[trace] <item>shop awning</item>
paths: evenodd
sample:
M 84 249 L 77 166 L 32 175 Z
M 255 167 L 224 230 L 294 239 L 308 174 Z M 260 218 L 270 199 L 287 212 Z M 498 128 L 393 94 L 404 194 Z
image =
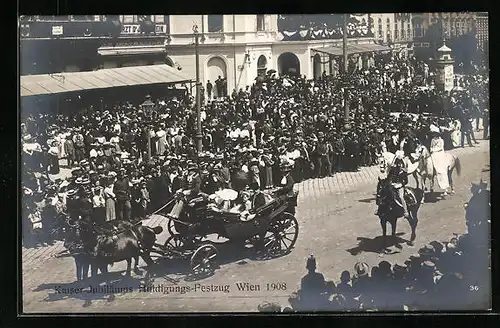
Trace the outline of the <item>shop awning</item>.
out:
M 364 53 L 374 52 L 389 51 L 393 49 L 389 47 L 377 44 L 347 44 L 347 51 L 348 55 Z M 333 47 L 315 48 L 311 49 L 313 50 L 322 53 L 335 56 L 339 56 L 343 55 L 343 51 L 342 47 L 331 46 Z
M 173 67 L 166 65 L 151 65 L 147 66 L 141 66 L 105 69 L 87 72 L 69 72 L 53 74 L 33 75 L 21 76 L 20 85 L 21 96 L 28 96 L 63 93 L 67 92 L 128 86 L 144 85 L 165 83 L 172 84 L 192 81 L 193 80 L 185 76 Z

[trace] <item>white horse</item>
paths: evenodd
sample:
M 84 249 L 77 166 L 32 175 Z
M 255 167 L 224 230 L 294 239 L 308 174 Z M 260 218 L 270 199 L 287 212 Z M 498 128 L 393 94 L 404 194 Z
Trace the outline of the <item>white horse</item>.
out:
M 434 180 L 437 176 L 438 185 L 445 190 L 444 195 L 454 192 L 452 174 L 453 170 L 456 169 L 459 177 L 461 173 L 461 167 L 459 158 L 451 153 L 443 152 L 439 156 L 438 162 L 439 160 L 438 170 L 436 170 L 435 156 L 431 156 L 429 151 L 424 145 L 419 145 L 415 151 L 417 159 L 414 163 L 408 157 L 404 157 L 404 162 L 408 175 L 413 176 L 416 182 L 416 187 L 419 188 L 421 182 L 424 190 L 427 191 L 426 184 L 428 178 L 430 181 L 430 192 L 433 192 L 434 188 Z M 395 154 L 388 152 L 383 152 L 379 158 L 379 166 L 382 173 L 385 173 L 394 162 Z M 425 201 L 422 198 L 422 203 Z
M 455 168 L 459 177 L 461 173 L 461 168 L 460 159 L 453 154 L 443 151 L 436 154 L 431 154 L 425 145 L 419 145 L 415 153 L 419 154 L 418 167 L 412 174 L 417 182 L 417 188 L 419 185 L 419 177 L 421 178 L 424 191 L 426 191 L 426 180 L 430 179 L 430 192 L 432 193 L 434 189 L 434 180 L 436 177 L 439 187 L 445 190 L 443 195 L 453 194 L 454 192 L 452 174 Z

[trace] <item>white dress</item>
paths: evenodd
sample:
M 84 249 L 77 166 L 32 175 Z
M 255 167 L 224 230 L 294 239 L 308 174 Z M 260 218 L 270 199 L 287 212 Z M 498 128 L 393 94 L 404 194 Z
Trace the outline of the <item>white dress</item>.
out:
M 448 155 L 444 150 L 444 140 L 440 137 L 436 137 L 431 140 L 431 145 L 430 149 L 431 155 L 431 160 L 433 161 L 433 165 L 436 171 L 436 175 L 438 184 L 440 188 L 445 190 L 449 188 L 448 172 L 448 168 L 449 164 Z
M 461 138 L 461 125 L 459 120 L 455 120 L 454 123 L 454 129 L 451 134 L 451 138 L 453 146 L 455 147 L 459 147 L 461 143 L 460 144 Z
M 58 157 L 59 159 L 66 158 L 67 155 L 65 151 L 65 143 L 67 135 L 66 133 L 60 133 L 56 138 L 59 144 L 58 145 Z

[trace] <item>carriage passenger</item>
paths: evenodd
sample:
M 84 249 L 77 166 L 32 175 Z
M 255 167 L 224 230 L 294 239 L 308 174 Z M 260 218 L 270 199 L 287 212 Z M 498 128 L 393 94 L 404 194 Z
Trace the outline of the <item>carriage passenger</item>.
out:
M 178 194 L 182 194 L 186 196 L 186 201 L 192 205 L 192 201 L 196 201 L 200 195 L 201 183 L 201 179 L 197 165 L 194 163 L 188 166 L 188 173 L 183 182 L 185 187 L 177 191 Z M 168 216 L 174 219 L 178 219 L 182 213 L 185 203 L 184 199 L 179 199 L 172 209 Z
M 248 221 L 253 219 L 256 215 L 253 213 L 251 213 L 252 207 L 252 203 L 250 199 L 250 193 L 246 191 L 242 191 L 240 195 L 239 200 L 233 208 L 231 208 L 230 212 L 236 213 L 240 213 L 240 219 L 243 221 Z

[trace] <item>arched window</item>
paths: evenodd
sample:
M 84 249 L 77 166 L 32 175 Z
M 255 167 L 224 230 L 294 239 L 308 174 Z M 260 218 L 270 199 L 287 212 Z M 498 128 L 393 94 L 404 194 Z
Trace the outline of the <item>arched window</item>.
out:
M 222 32 L 223 30 L 223 15 L 208 15 L 208 32 Z
M 396 22 L 395 21 L 394 28 L 394 38 L 396 41 L 399 37 L 398 23 Z
M 416 23 L 415 26 L 414 33 L 414 37 L 421 37 L 423 36 L 422 31 L 423 33 L 422 29 L 422 25 L 420 23 Z
M 265 15 L 256 15 L 257 21 L 257 31 L 265 31 Z
M 366 20 L 364 17 L 362 20 L 362 25 L 366 25 Z
M 265 76 L 265 75 L 267 71 L 267 58 L 263 55 L 262 55 L 258 58 L 257 67 L 257 72 L 258 76 Z

